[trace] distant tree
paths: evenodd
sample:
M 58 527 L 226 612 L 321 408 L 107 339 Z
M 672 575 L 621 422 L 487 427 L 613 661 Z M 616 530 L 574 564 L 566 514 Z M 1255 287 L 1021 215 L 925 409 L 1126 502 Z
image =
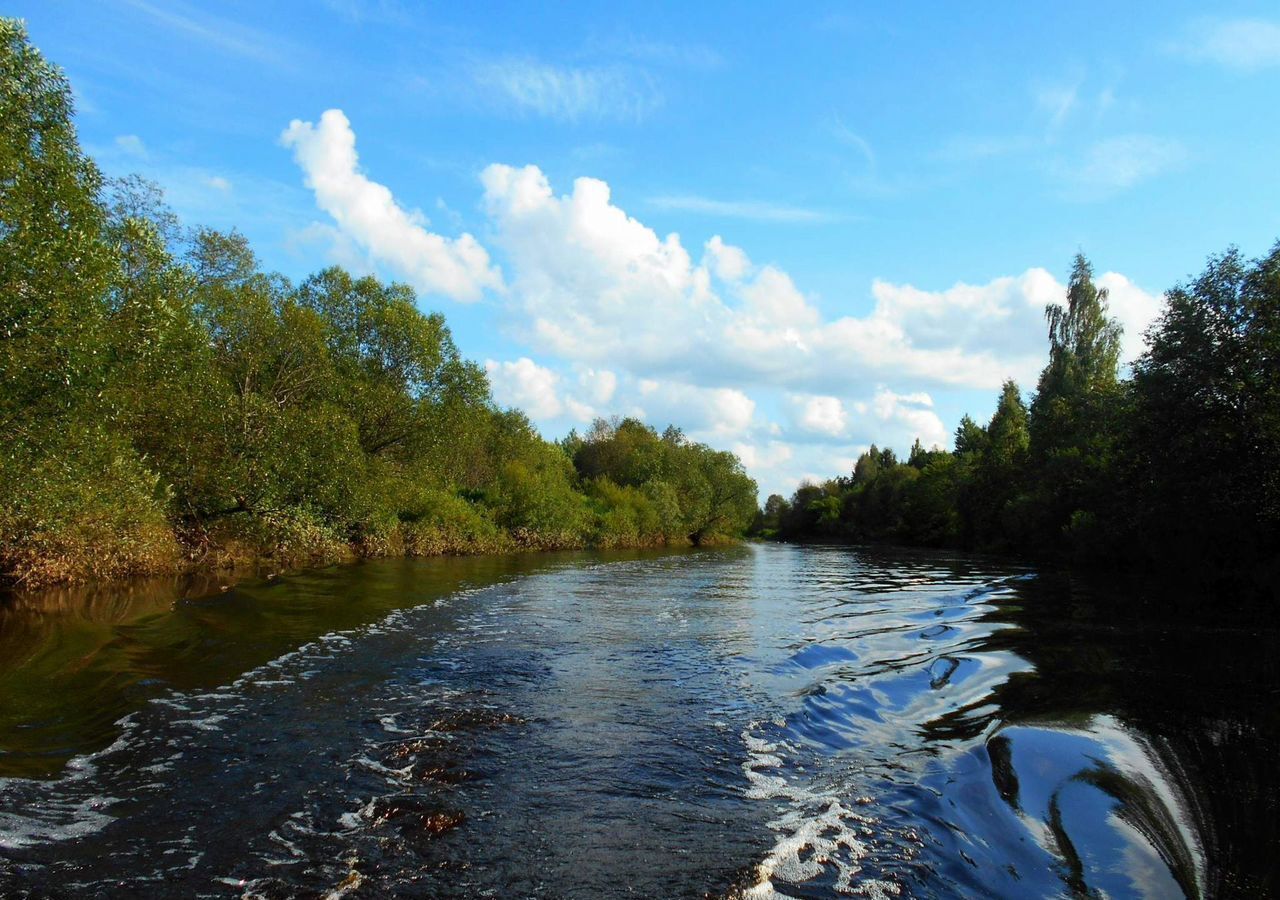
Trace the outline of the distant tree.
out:
M 955 432 L 954 439 L 955 453 L 959 455 L 984 452 L 987 443 L 987 436 L 985 430 L 968 415 L 964 414 Z

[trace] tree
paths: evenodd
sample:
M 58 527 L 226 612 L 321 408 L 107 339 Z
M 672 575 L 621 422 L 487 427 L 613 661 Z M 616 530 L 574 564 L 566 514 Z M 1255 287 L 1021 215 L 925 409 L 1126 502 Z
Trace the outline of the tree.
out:
M 1114 506 L 1118 491 L 1120 435 L 1124 426 L 1126 394 L 1118 379 L 1121 327 L 1107 315 L 1107 292 L 1093 284 L 1091 264 L 1078 253 L 1069 281 L 1066 307 L 1050 303 L 1046 308 L 1050 353 L 1030 409 L 1028 446 L 1034 494 L 1022 507 L 1024 515 L 1017 530 L 1028 548 L 1041 552 L 1065 549 L 1081 552 L 1102 547 L 1097 534 L 1098 516 L 1120 515 Z
M 10 434 L 32 420 L 37 406 L 65 410 L 99 390 L 104 374 L 103 340 L 104 298 L 113 270 L 113 258 L 103 238 L 104 216 L 97 199 L 103 181 L 94 163 L 82 153 L 72 121 L 72 93 L 65 76 L 28 44 L 24 26 L 14 19 L 0 19 L 0 429 Z
M 1122 331 L 1118 323 L 1107 315 L 1107 290 L 1094 285 L 1092 266 L 1082 254 L 1077 254 L 1069 281 L 1066 307 L 1053 303 L 1046 305 L 1045 312 L 1050 344 L 1050 360 L 1041 375 L 1037 391 L 1037 402 L 1051 402 L 1058 398 L 1073 398 L 1114 385 L 1117 379 Z
M 985 430 L 968 415 L 964 414 L 954 434 L 955 454 L 961 455 L 984 452 L 987 443 L 987 436 Z
M 1135 407 L 1131 443 L 1134 459 L 1129 497 L 1138 517 L 1146 551 L 1183 569 L 1189 560 L 1215 575 L 1254 568 L 1269 558 L 1274 562 L 1280 542 L 1280 247 L 1278 243 L 1265 258 L 1248 263 L 1235 248 L 1209 260 L 1201 275 L 1168 291 L 1166 308 L 1149 333 L 1149 348 L 1134 366 Z

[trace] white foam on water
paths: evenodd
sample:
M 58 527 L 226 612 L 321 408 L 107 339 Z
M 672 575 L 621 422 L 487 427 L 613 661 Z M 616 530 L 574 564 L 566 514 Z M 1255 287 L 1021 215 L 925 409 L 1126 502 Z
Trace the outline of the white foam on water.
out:
M 385 731 L 389 733 L 398 734 L 410 734 L 415 733 L 413 730 L 400 727 L 396 721 L 396 715 L 390 714 L 379 717 L 379 721 Z
M 222 731 L 221 724 L 228 720 L 228 716 L 221 713 L 211 713 L 202 717 L 174 721 L 170 724 L 177 726 L 189 726 L 203 731 L 216 732 Z
M 769 900 L 786 897 L 775 888 L 777 883 L 799 885 L 823 876 L 832 877 L 836 891 L 878 897 L 887 897 L 899 893 L 897 885 L 866 879 L 854 882 L 869 851 L 862 839 L 869 833 L 872 820 L 844 806 L 840 798 L 820 792 L 774 772 L 784 766 L 784 755 L 792 749 L 783 741 L 770 741 L 751 733 L 763 723 L 752 723 L 741 735 L 749 756 L 741 768 L 749 783 L 746 795 L 752 799 L 782 801 L 782 814 L 767 825 L 777 836 L 774 846 L 756 868 L 756 882 L 744 891 L 743 897 L 749 900 Z M 785 723 L 773 722 L 780 727 Z
M 398 769 L 387 766 L 366 756 L 359 756 L 354 760 L 354 764 L 381 776 L 390 783 L 398 783 L 411 779 L 412 763 Z
M 110 824 L 115 818 L 106 811 L 114 804 L 119 802 L 118 798 L 102 796 L 89 798 L 75 804 L 55 803 L 42 810 L 41 814 L 57 814 L 58 821 L 47 821 L 41 816 L 23 816 L 0 811 L 0 849 L 15 849 L 44 843 L 73 840 L 98 831 Z

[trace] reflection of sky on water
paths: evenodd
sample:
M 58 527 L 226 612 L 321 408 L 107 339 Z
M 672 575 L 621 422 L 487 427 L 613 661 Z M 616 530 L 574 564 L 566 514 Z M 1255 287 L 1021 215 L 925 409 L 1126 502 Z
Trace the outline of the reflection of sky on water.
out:
M 163 878 L 177 893 L 256 884 L 263 895 L 327 894 L 357 873 L 364 890 L 389 896 L 416 884 L 436 896 L 474 896 L 485 890 L 531 896 L 695 896 L 726 891 L 757 897 L 828 897 L 847 891 L 870 897 L 1267 895 L 1278 869 L 1276 723 L 1255 688 L 1277 683 L 1275 630 L 1213 628 L 1150 608 L 1133 611 L 1098 590 L 990 562 L 940 554 L 822 547 L 749 546 L 691 554 L 380 562 L 237 586 L 212 598 L 174 602 L 148 595 L 0 608 L 0 715 L 25 726 L 2 736 L 10 765 L 60 777 L 0 781 L 0 883 L 43 896 L 56 884 L 107 894 Z

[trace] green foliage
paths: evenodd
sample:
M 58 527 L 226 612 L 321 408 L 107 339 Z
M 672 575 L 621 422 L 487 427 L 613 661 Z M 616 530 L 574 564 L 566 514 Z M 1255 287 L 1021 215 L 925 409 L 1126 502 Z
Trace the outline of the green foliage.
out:
M 1015 382 L 1005 381 L 993 416 L 984 428 L 966 414 L 955 432 L 955 452 L 927 451 L 917 441 L 905 466 L 875 445 L 859 458 L 851 478 L 800 486 L 790 501 L 773 495 L 755 520 L 758 533 L 790 539 L 841 539 L 964 547 L 1099 564 L 1125 564 L 1176 578 L 1273 595 L 1280 572 L 1280 243 L 1265 258 L 1249 263 L 1234 250 L 1211 259 L 1203 274 L 1169 292 L 1165 312 L 1149 333 L 1150 350 L 1135 364 L 1132 382 L 1121 381 L 1118 372 L 1120 327 L 1107 316 L 1106 292 L 1093 285 L 1091 265 L 1080 255 L 1075 259 L 1065 305 L 1047 308 L 1049 356 L 1029 411 Z
M 0 18 L 0 385 L 0 428 L 7 433 L 23 429 L 33 417 L 59 414 L 100 389 L 106 362 L 103 297 L 114 270 L 110 250 L 101 239 L 105 216 L 98 200 L 102 180 L 95 165 L 81 151 L 71 119 L 72 91 L 64 76 L 29 45 L 21 22 Z
M 669 428 L 662 434 L 633 418 L 612 422 L 597 420 L 586 437 L 573 439 L 573 465 L 581 478 L 591 484 L 604 480 L 621 487 L 639 489 L 657 511 L 663 524 L 662 542 L 710 543 L 740 535 L 749 527 L 756 514 L 756 484 L 744 473 L 737 456 L 688 441 L 678 429 Z
M 1149 350 L 1134 366 L 1133 426 L 1125 448 L 1130 459 L 1127 489 L 1135 498 L 1136 530 L 1146 551 L 1167 546 L 1172 554 L 1200 561 L 1203 569 L 1226 572 L 1245 562 L 1258 578 L 1274 578 L 1280 538 L 1280 247 L 1278 243 L 1265 258 L 1249 263 L 1234 249 L 1210 259 L 1204 273 L 1168 292 L 1166 308 L 1149 335 Z
M 175 565 L 178 548 L 164 511 L 169 499 L 157 476 L 142 463 L 127 442 L 97 422 L 77 421 L 70 428 L 50 427 L 29 432 L 34 441 L 8 443 L 0 465 L 0 569 L 15 583 L 29 585 L 93 578 L 111 578 L 160 572 Z
M 675 427 L 660 434 L 638 421 L 598 422 L 588 435 L 548 444 L 520 412 L 495 407 L 484 371 L 461 358 L 442 315 L 422 312 L 412 288 L 329 268 L 296 285 L 262 269 L 243 235 L 204 229 L 184 232 L 158 187 L 136 176 L 104 184 L 76 141 L 68 82 L 29 45 L 20 23 L 0 19 L 0 424 L 7 436 L 0 462 L 0 577 L 27 584 L 173 569 L 185 559 L 220 565 L 251 564 L 266 558 L 285 565 L 341 559 L 353 555 L 468 553 L 595 546 L 641 546 L 721 540 L 742 535 L 755 513 L 755 486 L 734 456 L 688 442 Z

